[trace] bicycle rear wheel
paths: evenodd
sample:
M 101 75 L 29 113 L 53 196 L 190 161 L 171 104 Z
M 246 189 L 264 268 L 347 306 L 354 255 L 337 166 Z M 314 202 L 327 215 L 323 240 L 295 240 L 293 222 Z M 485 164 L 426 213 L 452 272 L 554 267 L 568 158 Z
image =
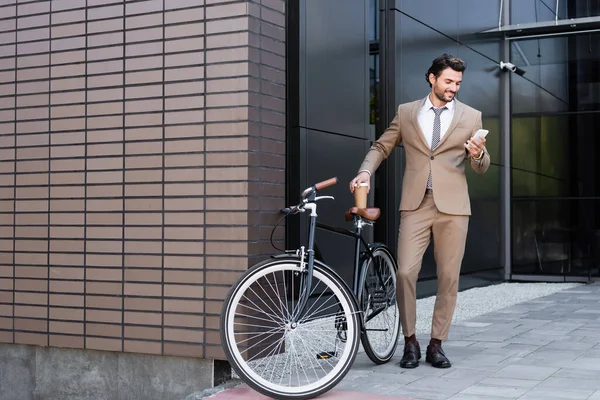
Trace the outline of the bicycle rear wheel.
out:
M 359 306 L 364 313 L 363 322 L 364 326 L 361 336 L 361 340 L 366 353 L 375 364 L 382 364 L 388 362 L 395 353 L 400 332 L 400 315 L 396 300 L 396 273 L 397 267 L 391 252 L 383 245 L 377 244 L 372 247 L 373 257 L 366 259 L 362 270 L 359 289 Z
M 307 399 L 315 397 L 331 389 L 345 376 L 355 359 L 359 342 L 360 322 L 357 309 L 350 292 L 337 276 L 327 269 L 315 263 L 309 299 L 303 314 L 295 327 L 289 322 L 297 309 L 301 291 L 304 285 L 300 284 L 302 273 L 299 260 L 268 260 L 253 267 L 243 274 L 230 291 L 224 303 L 221 315 L 221 339 L 228 360 L 243 381 L 262 394 L 279 399 Z

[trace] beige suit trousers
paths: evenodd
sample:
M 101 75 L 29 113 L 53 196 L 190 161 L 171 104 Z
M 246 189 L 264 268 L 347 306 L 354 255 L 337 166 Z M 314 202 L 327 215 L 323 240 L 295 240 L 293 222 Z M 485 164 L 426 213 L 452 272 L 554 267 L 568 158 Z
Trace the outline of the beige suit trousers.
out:
M 464 254 L 469 218 L 465 215 L 455 215 L 445 214 L 439 211 L 435 204 L 432 191 L 428 190 L 420 206 L 415 211 L 401 211 L 401 218 L 398 241 L 397 299 L 404 336 L 410 336 L 415 334 L 416 319 L 416 284 L 422 264 L 423 256 L 433 235 L 434 247 L 434 256 L 437 268 L 438 287 L 433 315 L 431 337 L 440 340 L 446 340 L 454 312 L 458 293 L 458 284 L 461 265 Z

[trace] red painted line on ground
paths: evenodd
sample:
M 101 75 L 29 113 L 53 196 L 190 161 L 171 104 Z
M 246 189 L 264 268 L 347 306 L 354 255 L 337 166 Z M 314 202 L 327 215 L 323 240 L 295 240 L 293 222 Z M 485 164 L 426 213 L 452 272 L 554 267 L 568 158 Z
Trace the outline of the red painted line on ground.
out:
M 353 392 L 334 389 L 317 398 L 319 399 L 330 400 L 395 400 L 415 400 L 410 398 L 384 395 L 361 392 Z M 270 400 L 270 398 L 258 393 L 244 384 L 236 387 L 225 390 L 208 399 L 213 400 Z

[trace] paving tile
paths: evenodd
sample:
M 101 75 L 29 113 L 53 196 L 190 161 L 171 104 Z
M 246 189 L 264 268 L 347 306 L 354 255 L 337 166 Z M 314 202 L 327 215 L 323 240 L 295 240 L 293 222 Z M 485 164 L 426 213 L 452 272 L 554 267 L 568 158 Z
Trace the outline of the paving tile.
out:
M 451 369 L 461 369 L 477 371 L 485 371 L 490 375 L 498 371 L 505 366 L 501 364 L 494 364 L 476 363 L 468 361 L 462 360 L 458 360 L 454 362 Z
M 470 346 L 468 347 L 475 348 L 487 349 L 490 348 L 498 348 L 506 346 L 506 343 L 501 341 L 493 342 L 495 341 L 488 341 L 486 342 L 476 342 Z
M 452 368 L 446 369 L 441 369 L 432 367 L 429 363 L 425 363 L 424 359 L 421 359 L 419 367 L 412 369 L 405 369 L 398 367 L 399 370 L 404 371 L 402 374 L 406 377 L 413 377 L 417 378 L 428 377 L 439 377 L 451 372 Z
M 483 380 L 479 382 L 479 384 L 488 386 L 509 387 L 519 388 L 530 389 L 542 383 L 542 381 L 531 380 L 521 379 L 499 378 L 490 377 Z
M 600 391 L 597 391 L 593 393 L 587 400 L 600 400 Z
M 442 377 L 430 377 L 432 378 L 425 377 L 419 380 L 404 386 L 405 389 L 414 390 L 419 390 L 424 388 L 434 390 L 440 390 L 444 392 L 450 392 L 457 393 L 476 383 L 478 381 L 482 378 L 468 379 L 464 378 L 462 379 L 448 378 L 444 376 Z
M 564 362 L 562 367 L 565 368 L 577 369 L 588 370 L 600 371 L 600 359 L 594 358 L 581 357 L 575 360 Z
M 421 388 L 415 388 L 413 389 L 403 388 L 389 392 L 389 396 L 410 397 L 415 399 L 424 400 L 446 400 L 456 394 L 456 392 L 452 391 L 445 390 L 444 388 L 430 388 L 425 387 Z M 370 398 L 367 400 L 371 400 Z
M 497 354 L 507 354 L 511 356 L 522 356 L 524 357 L 540 349 L 539 345 L 530 344 L 512 343 L 508 343 L 500 348 L 486 350 L 486 353 Z
M 575 388 L 579 390 L 589 390 L 593 391 L 600 390 L 600 380 L 596 378 L 594 379 L 584 379 L 576 378 L 578 379 L 552 376 L 541 383 L 536 387 L 543 388 L 570 389 Z
M 531 368 L 527 366 L 515 365 L 509 365 L 495 373 L 492 377 L 499 378 L 526 379 L 535 380 L 542 380 L 546 379 L 551 376 L 560 369 L 555 367 L 550 367 L 538 366 L 534 368 Z
M 454 325 L 457 326 L 461 326 L 468 327 L 483 328 L 492 325 L 492 323 L 490 322 L 474 322 L 464 321 L 466 322 L 461 322 Z
M 577 310 L 576 309 L 575 314 L 593 314 L 597 315 L 600 314 L 600 310 L 595 310 L 585 309 L 583 310 Z M 596 318 L 598 318 L 597 316 Z
M 520 399 L 563 399 L 567 400 L 588 399 L 594 392 L 594 390 L 566 389 L 549 388 L 541 387 L 536 387 L 526 392 Z
M 580 350 L 584 351 L 588 350 L 593 347 L 597 346 L 599 342 L 595 339 L 585 338 L 586 337 L 577 340 L 572 336 L 570 336 L 569 339 L 563 340 L 556 340 L 548 344 L 544 347 L 548 349 L 556 349 L 573 350 L 575 351 Z
M 580 328 L 570 333 L 576 336 L 582 336 L 592 338 L 596 338 L 600 339 L 600 330 L 597 329 L 599 328 L 590 328 L 586 326 L 587 327 Z
M 448 400 L 482 400 L 482 396 L 480 395 L 476 395 L 461 393 L 459 393 L 449 398 Z M 501 400 L 516 399 L 519 397 L 502 397 L 485 395 L 485 400 Z
M 467 337 L 468 340 L 483 341 L 488 342 L 504 342 L 518 335 L 513 332 L 506 332 L 494 331 L 492 332 L 482 332 L 468 336 Z
M 505 354 L 489 354 L 485 352 L 482 352 L 463 359 L 460 365 L 464 363 L 468 365 L 489 366 L 493 366 L 497 365 L 503 361 L 509 359 L 511 355 Z
M 568 350 L 552 349 L 542 348 L 532 352 L 524 357 L 525 359 L 530 360 L 542 361 L 546 360 L 559 361 L 571 361 L 587 353 L 583 350 Z
M 494 373 L 493 371 L 485 370 L 477 368 L 478 369 L 468 368 L 461 368 L 455 367 L 450 369 L 452 370 L 443 376 L 444 379 L 453 379 L 469 381 L 477 382 L 490 376 Z
M 370 386 L 373 383 L 382 382 L 397 385 L 406 385 L 424 379 L 425 375 L 420 376 L 403 372 L 399 367 L 397 373 L 377 373 L 371 376 L 371 377 L 368 381 Z M 365 380 L 361 380 L 364 387 Z
M 478 383 L 460 392 L 460 394 L 467 394 L 476 396 L 480 396 L 481 399 L 487 399 L 494 396 L 499 397 L 515 399 L 521 396 L 529 390 L 529 388 L 516 387 L 504 386 L 486 385 Z
M 444 349 L 447 356 L 450 360 L 454 362 L 460 359 L 464 359 L 480 353 L 482 352 L 482 349 L 467 347 L 453 347 L 444 345 Z
M 554 341 L 559 340 L 567 340 L 569 337 L 565 335 L 541 335 L 531 332 L 527 332 L 522 334 L 515 336 L 507 340 L 507 342 L 512 343 L 526 344 L 539 345 L 546 345 Z
M 451 347 L 467 347 L 477 343 L 476 341 L 456 340 L 451 340 L 449 341 L 444 343 L 444 347 L 446 348 Z

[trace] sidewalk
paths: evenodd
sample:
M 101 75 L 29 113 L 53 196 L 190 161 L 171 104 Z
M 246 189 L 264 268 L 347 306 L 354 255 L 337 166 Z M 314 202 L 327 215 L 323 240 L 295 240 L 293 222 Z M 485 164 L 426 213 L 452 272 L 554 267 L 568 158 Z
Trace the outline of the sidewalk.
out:
M 572 288 L 496 311 L 452 326 L 449 340 L 444 343 L 444 348 L 453 365 L 450 369 L 436 369 L 425 363 L 423 358 L 419 367 L 412 370 L 401 369 L 398 365 L 403 348 L 399 347 L 394 359 L 386 365 L 376 366 L 363 353 L 358 355 L 352 369 L 340 384 L 327 395 L 320 397 L 328 400 L 358 398 L 380 400 L 375 395 L 388 395 L 380 399 L 466 400 L 549 399 L 577 399 L 600 400 L 600 283 Z M 265 399 L 242 386 L 218 393 L 212 400 Z M 429 338 L 423 335 L 419 338 L 423 352 Z

